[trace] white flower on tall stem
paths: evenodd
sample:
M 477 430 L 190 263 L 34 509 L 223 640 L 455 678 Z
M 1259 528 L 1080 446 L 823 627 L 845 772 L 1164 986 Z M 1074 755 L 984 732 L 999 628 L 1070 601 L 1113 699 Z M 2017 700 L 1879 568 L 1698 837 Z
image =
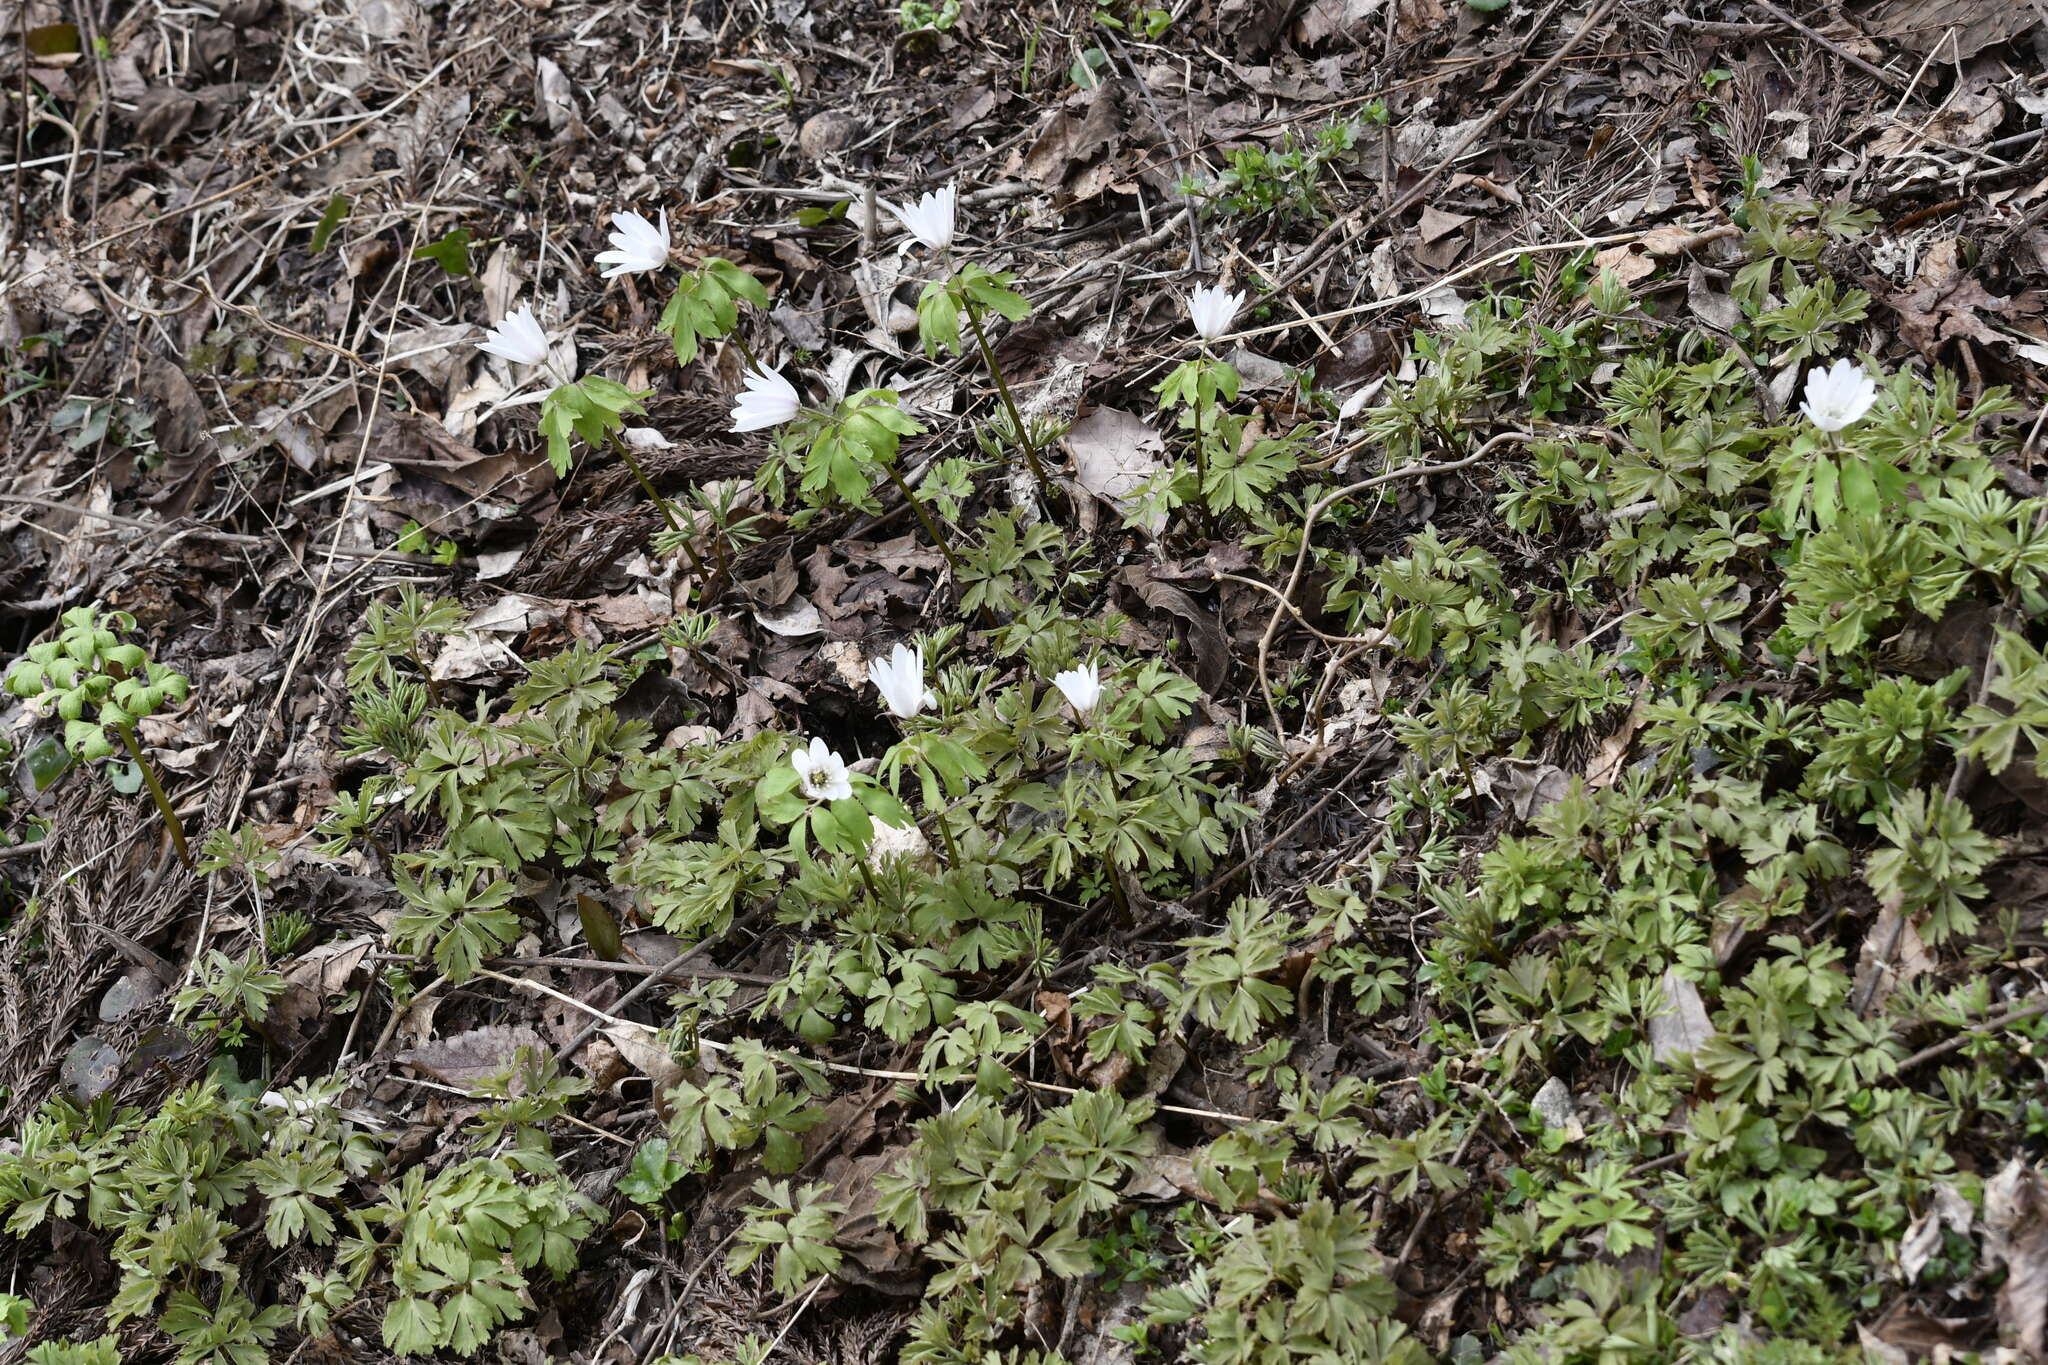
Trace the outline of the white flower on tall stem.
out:
M 476 344 L 479 350 L 515 364 L 538 365 L 548 360 L 550 342 L 548 335 L 539 323 L 530 306 L 523 305 L 507 314 L 495 327 L 487 329 L 484 339 Z
M 1100 701 L 1102 690 L 1098 665 L 1091 663 L 1057 673 L 1052 680 L 1054 687 L 1059 690 L 1079 718 L 1085 718 Z
M 888 710 L 899 719 L 912 719 L 926 708 L 936 706 L 936 697 L 924 686 L 924 661 L 921 647 L 914 648 L 898 643 L 886 660 L 879 657 L 870 661 L 868 667 L 869 680 L 877 687 Z
M 945 251 L 954 240 L 957 199 L 957 188 L 950 185 L 933 192 L 929 192 L 913 203 L 887 205 L 890 211 L 913 237 L 933 250 Z
M 803 409 L 802 397 L 794 386 L 777 371 L 751 369 L 743 376 L 743 390 L 735 397 L 732 409 L 732 432 L 748 432 L 780 426 L 797 416 Z
M 847 764 L 821 737 L 814 737 L 807 749 L 798 749 L 792 754 L 791 763 L 798 775 L 800 788 L 808 799 L 816 801 L 835 801 L 852 797 L 853 791 Z
M 672 245 L 668 220 L 664 208 L 658 226 L 636 212 L 626 211 L 614 213 L 611 219 L 614 231 L 607 237 L 613 249 L 601 252 L 595 258 L 598 264 L 611 266 L 601 274 L 607 280 L 622 274 L 641 273 L 659 269 L 667 263 Z
M 1188 300 L 1188 312 L 1197 332 L 1206 341 L 1214 341 L 1227 333 L 1245 302 L 1246 296 L 1243 292 L 1228 292 L 1219 285 L 1194 288 Z
M 1831 366 L 1808 371 L 1801 411 L 1817 428 L 1834 434 L 1862 419 L 1876 402 L 1878 391 L 1875 381 L 1858 365 L 1847 360 L 1838 360 Z

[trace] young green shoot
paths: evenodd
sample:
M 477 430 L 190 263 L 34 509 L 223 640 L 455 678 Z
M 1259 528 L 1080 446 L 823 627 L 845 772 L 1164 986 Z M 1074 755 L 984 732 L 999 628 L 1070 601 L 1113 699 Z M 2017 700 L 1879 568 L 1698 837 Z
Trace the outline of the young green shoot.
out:
M 64 746 L 80 760 L 90 762 L 112 755 L 116 738 L 136 767 L 168 829 L 180 861 L 188 868 L 194 865 L 183 825 L 136 735 L 136 724 L 173 703 L 182 704 L 190 691 L 186 677 L 151 660 L 141 647 L 120 639 L 135 628 L 134 617 L 119 610 L 102 615 L 96 604 L 67 610 L 60 619 L 63 629 L 56 640 L 36 644 L 9 670 L 4 683 L 9 692 L 30 701 L 48 699 L 48 705 L 64 722 Z

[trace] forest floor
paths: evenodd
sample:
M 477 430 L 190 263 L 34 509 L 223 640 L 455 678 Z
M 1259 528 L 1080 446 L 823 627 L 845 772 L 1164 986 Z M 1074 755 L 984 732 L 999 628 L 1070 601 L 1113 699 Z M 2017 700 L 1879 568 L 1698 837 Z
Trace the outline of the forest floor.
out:
M 1184 0 L 1176 6 L 404 0 L 15 0 L 1 19 L 0 644 L 10 662 L 0 906 L 0 1361 L 1036 1362 L 2048 1360 L 2048 451 L 2048 27 L 2027 0 L 1668 4 L 1639 0 Z M 757 362 L 817 406 L 778 426 L 733 431 L 732 398 Z M 608 278 L 596 259 L 629 211 L 666 227 L 670 257 Z M 547 332 L 544 363 L 487 356 L 476 343 L 520 307 Z M 918 197 L 955 187 L 958 231 L 942 250 L 903 230 Z M 1832 422 L 1816 374 L 1840 360 L 1876 382 Z M 1220 282 L 1242 305 L 1198 337 L 1190 297 Z M 899 643 L 918 650 L 916 678 L 872 680 Z

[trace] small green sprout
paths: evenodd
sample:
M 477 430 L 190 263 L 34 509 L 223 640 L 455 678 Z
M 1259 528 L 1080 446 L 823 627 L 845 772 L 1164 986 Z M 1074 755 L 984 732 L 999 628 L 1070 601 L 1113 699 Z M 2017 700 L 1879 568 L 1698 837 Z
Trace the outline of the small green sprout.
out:
M 956 25 L 961 13 L 960 0 L 941 0 L 936 6 L 925 0 L 903 0 L 898 9 L 897 16 L 903 34 L 938 34 L 948 32 Z
M 181 862 L 193 864 L 183 826 L 135 736 L 138 722 L 187 699 L 190 684 L 184 676 L 151 660 L 141 646 L 122 642 L 122 636 L 136 628 L 133 616 L 121 611 L 102 613 L 96 603 L 64 612 L 59 638 L 35 645 L 7 671 L 5 686 L 10 693 L 31 701 L 42 700 L 64 723 L 64 744 L 78 759 L 89 762 L 113 755 L 117 738 L 137 766 L 169 828 Z

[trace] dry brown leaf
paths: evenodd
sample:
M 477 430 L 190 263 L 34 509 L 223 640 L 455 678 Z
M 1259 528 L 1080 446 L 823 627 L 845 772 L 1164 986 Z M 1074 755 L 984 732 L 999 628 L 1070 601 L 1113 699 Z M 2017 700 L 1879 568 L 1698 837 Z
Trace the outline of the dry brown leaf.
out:
M 2040 24 L 2041 16 L 2027 0 L 1886 0 L 1860 17 L 1860 27 L 1872 36 L 1888 40 L 1916 54 L 1939 53 L 1944 60 L 1962 61 L 1991 46 L 2006 43 Z
M 1631 284 L 1655 272 L 1656 265 L 1649 255 L 1638 250 L 1638 243 L 1625 243 L 1607 248 L 1596 254 L 1593 264 L 1596 271 L 1612 270 L 1622 283 Z
M 1914 921 L 1901 915 L 1898 905 L 1886 903 L 1866 936 L 1860 953 L 1851 1000 L 1859 1012 L 1867 1016 L 1880 1009 L 1892 994 L 1901 986 L 1933 970 L 1936 964 L 1924 943 Z
M 1471 215 L 1465 215 L 1439 209 L 1433 205 L 1427 205 L 1423 208 L 1417 227 L 1417 235 L 1423 243 L 1434 243 L 1468 226 L 1475 218 Z
M 1694 1052 L 1714 1035 L 1714 1030 L 1696 986 L 1671 968 L 1662 974 L 1659 985 L 1665 1005 L 1659 1012 L 1648 1017 L 1646 1027 L 1654 1059 L 1666 1062 Z
M 528 1025 L 487 1025 L 426 1043 L 398 1054 L 394 1061 L 412 1067 L 445 1084 L 466 1089 L 480 1081 L 509 1072 L 517 1066 L 521 1052 L 537 1056 L 545 1054 L 545 1045 L 539 1034 Z
M 1081 170 L 1121 141 L 1127 122 L 1115 83 L 1105 83 L 1083 94 L 1070 95 L 1067 107 L 1054 111 L 1029 149 L 1016 164 L 1015 170 L 1023 178 L 1046 188 L 1064 190 L 1072 199 L 1086 199 L 1108 186 L 1106 181 L 1091 187 L 1078 182 Z M 1076 102 L 1083 103 L 1080 114 L 1073 112 Z
M 835 1199 L 846 1205 L 846 1212 L 834 1219 L 834 1241 L 849 1257 L 838 1273 L 844 1278 L 891 1295 L 915 1294 L 923 1281 L 917 1271 L 919 1253 L 905 1245 L 876 1212 L 879 1195 L 875 1177 L 895 1172 L 912 1148 L 904 1142 L 861 1156 L 836 1155 L 825 1163 L 821 1172 Z M 871 1114 L 872 1103 L 862 1105 Z
M 795 596 L 798 586 L 798 577 L 789 548 L 785 546 L 773 568 L 759 577 L 739 581 L 736 585 L 741 592 L 757 609 L 771 612 L 782 607 Z
M 285 980 L 307 987 L 323 998 L 345 994 L 369 954 L 379 942 L 377 936 L 366 934 L 319 945 L 304 954 L 285 973 Z
M 189 457 L 215 448 L 206 408 L 193 384 L 180 367 L 168 359 L 152 355 L 142 363 L 137 385 L 141 395 L 157 407 L 154 435 L 164 450 L 176 455 Z
M 1311 0 L 1295 22 L 1294 37 L 1304 47 L 1313 45 L 1333 36 L 1350 35 L 1379 25 L 1386 0 Z
M 1138 1200 L 1174 1200 L 1190 1196 L 1213 1204 L 1214 1199 L 1204 1191 L 1197 1177 L 1192 1161 L 1183 1154 L 1169 1150 L 1160 1150 L 1138 1159 L 1120 1193 L 1123 1197 Z
M 1230 672 L 1230 657 L 1228 643 L 1213 611 L 1199 603 L 1186 590 L 1153 578 L 1148 565 L 1140 564 L 1126 567 L 1119 576 L 1148 606 L 1174 615 L 1185 623 L 1188 643 L 1194 656 L 1194 679 L 1205 692 L 1215 696 Z
M 1527 821 L 1566 795 L 1571 785 L 1570 775 L 1554 765 L 1534 760 L 1502 759 L 1498 766 L 1501 770 L 1495 778 L 1495 788 L 1505 796 L 1507 804 L 1519 819 Z
M 874 542 L 851 540 L 841 542 L 839 548 L 849 563 L 857 567 L 875 566 L 896 574 L 937 571 L 944 567 L 944 556 L 936 549 L 923 545 L 917 535 L 907 534 L 888 541 Z
M 1944 1229 L 1966 1238 L 1974 1225 L 1974 1207 L 1950 1183 L 1936 1183 L 1932 1200 L 1927 1208 L 1912 1224 L 1900 1242 L 1899 1259 L 1904 1282 L 1912 1285 L 1926 1264 L 1942 1246 Z
M 1687 304 L 1694 317 L 1707 326 L 1724 334 L 1731 334 L 1742 321 L 1741 307 L 1729 294 L 1715 290 L 1708 281 L 1703 267 L 1694 261 L 1688 275 Z
M 1641 723 L 1643 703 L 1639 697 L 1635 705 L 1613 732 L 1603 738 L 1588 761 L 1585 774 L 1588 785 L 1595 788 L 1610 787 L 1620 776 L 1635 733 Z
M 549 58 L 541 57 L 536 62 L 537 102 L 550 128 L 559 136 L 580 137 L 584 128 L 576 106 L 572 84 L 560 66 Z
M 1954 93 L 1931 117 L 1911 114 L 1893 117 L 1890 125 L 1871 142 L 1867 153 L 1874 158 L 1893 158 L 1924 149 L 1937 154 L 1950 150 L 1977 148 L 1989 140 L 2005 117 L 2005 105 L 1997 94 L 1987 89 Z
M 1128 513 L 1141 486 L 1163 467 L 1164 439 L 1143 419 L 1128 411 L 1103 407 L 1095 410 L 1069 427 L 1063 439 L 1074 464 L 1075 476 L 1081 487 L 1123 513 Z M 1164 527 L 1163 513 L 1145 528 L 1155 534 Z
M 1981 312 L 2003 312 L 2009 300 L 1990 295 L 1974 277 L 1966 273 L 1961 263 L 1961 244 L 1953 238 L 1934 245 L 1924 256 L 1912 287 L 1886 300 L 1898 315 L 1900 335 L 1930 358 L 1949 340 L 1960 336 L 1992 345 L 2006 340 L 2004 334 L 1987 326 L 1977 315 Z
M 659 1044 L 653 1031 L 644 1027 L 622 1022 L 602 1026 L 600 1036 L 628 1067 L 650 1079 L 658 1108 L 664 1102 L 666 1094 L 684 1077 L 685 1071 L 664 1046 Z M 603 1063 L 602 1054 L 582 1059 L 585 1065 L 593 1068 Z
M 2048 1181 L 2038 1169 L 2015 1156 L 1986 1186 L 1984 1200 L 1985 1251 L 1988 1261 L 2006 1266 L 2007 1276 L 1997 1295 L 1997 1313 L 2003 1342 L 2019 1349 L 2028 1359 L 2038 1359 L 2048 1343 Z

